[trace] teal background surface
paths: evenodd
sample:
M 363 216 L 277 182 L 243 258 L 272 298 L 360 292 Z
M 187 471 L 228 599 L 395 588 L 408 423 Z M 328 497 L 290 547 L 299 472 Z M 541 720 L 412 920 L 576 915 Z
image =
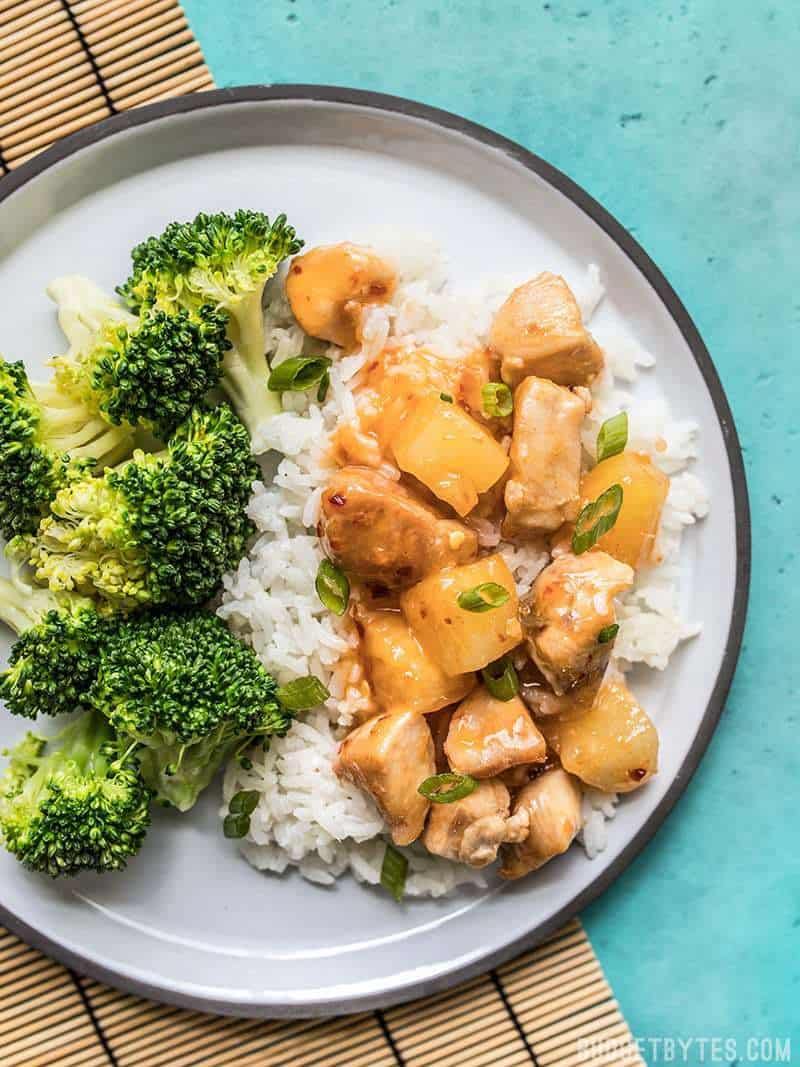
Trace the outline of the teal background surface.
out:
M 329 83 L 397 93 L 454 111 L 517 140 L 570 175 L 615 214 L 652 255 L 682 297 L 711 350 L 734 411 L 746 459 L 753 515 L 754 571 L 744 652 L 721 726 L 701 767 L 675 812 L 643 854 L 583 918 L 634 1034 L 642 1038 L 736 1038 L 738 1062 L 756 1062 L 746 1042 L 751 1037 L 793 1038 L 793 1062 L 800 1062 L 800 855 L 797 813 L 800 568 L 798 564 L 800 401 L 800 297 L 796 250 L 800 225 L 800 12 L 794 0 L 766 3 L 737 0 L 648 0 L 509 3 L 495 0 L 182 0 L 219 86 L 263 82 Z M 712 1047 L 695 1041 L 683 1063 L 712 1062 Z M 647 1062 L 664 1062 L 664 1046 L 651 1046 Z M 732 1062 L 729 1046 L 717 1052 L 717 1062 Z

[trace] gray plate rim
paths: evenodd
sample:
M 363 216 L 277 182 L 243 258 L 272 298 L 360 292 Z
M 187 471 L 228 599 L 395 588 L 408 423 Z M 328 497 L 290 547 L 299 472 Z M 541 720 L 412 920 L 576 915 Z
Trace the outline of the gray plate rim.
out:
M 708 349 L 682 301 L 653 260 L 622 224 L 572 179 L 526 148 L 488 128 L 453 113 L 401 97 L 375 92 L 328 85 L 287 84 L 242 86 L 209 91 L 164 100 L 104 119 L 59 141 L 0 180 L 0 204 L 21 187 L 66 158 L 116 134 L 173 116 L 243 103 L 270 101 L 311 101 L 355 106 L 411 117 L 456 132 L 503 153 L 546 181 L 600 226 L 643 275 L 672 317 L 693 355 L 711 397 L 725 444 L 734 497 L 736 530 L 736 581 L 732 613 L 722 662 L 697 735 L 670 788 L 644 824 L 615 859 L 588 887 L 568 900 L 555 914 L 529 931 L 465 966 L 390 993 L 376 993 L 333 1006 L 329 1001 L 308 1004 L 290 1014 L 315 1015 L 368 1010 L 433 993 L 491 969 L 547 938 L 591 903 L 614 882 L 648 844 L 687 787 L 706 750 L 719 721 L 734 676 L 745 628 L 751 568 L 751 527 L 748 494 L 743 457 L 730 406 Z M 106 967 L 73 951 L 29 925 L 0 902 L 0 922 L 34 948 L 84 974 L 134 994 L 196 1010 L 221 1014 L 254 1014 L 254 1005 L 184 994 L 168 986 L 138 981 L 116 967 Z M 288 1014 L 277 1005 L 264 1004 L 259 1014 Z

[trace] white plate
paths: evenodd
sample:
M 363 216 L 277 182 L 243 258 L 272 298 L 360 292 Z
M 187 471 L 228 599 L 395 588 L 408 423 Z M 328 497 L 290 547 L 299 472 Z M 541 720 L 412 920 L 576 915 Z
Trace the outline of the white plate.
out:
M 123 114 L 71 137 L 0 182 L 0 290 L 6 295 L 0 325 L 0 351 L 36 370 L 62 344 L 44 286 L 61 272 L 82 272 L 111 287 L 126 277 L 131 246 L 175 218 L 243 206 L 286 213 L 309 244 L 353 238 L 386 224 L 432 232 L 450 255 L 454 277 L 549 269 L 575 277 L 589 261 L 599 264 L 608 292 L 602 315 L 622 319 L 659 361 L 647 387 L 665 391 L 676 411 L 699 422 L 703 454 L 696 470 L 712 490 L 711 515 L 685 537 L 683 592 L 687 615 L 703 621 L 703 634 L 677 652 L 667 672 L 640 679 L 637 692 L 662 729 L 661 772 L 652 784 L 624 802 L 610 829 L 610 848 L 592 863 L 577 848 L 524 882 L 398 906 L 384 892 L 365 888 L 346 878 L 329 890 L 307 884 L 295 874 L 265 877 L 248 866 L 219 832 L 216 788 L 189 817 L 159 813 L 142 853 L 122 875 L 51 882 L 25 871 L 7 853 L 0 856 L 0 920 L 37 947 L 93 976 L 146 995 L 205 1010 L 266 1016 L 325 1014 L 373 1007 L 431 992 L 497 963 L 542 938 L 601 892 L 643 847 L 681 793 L 709 741 L 732 677 L 743 627 L 749 564 L 749 524 L 742 462 L 728 405 L 702 340 L 667 282 L 623 228 L 568 179 L 515 144 L 453 116 L 398 99 L 319 87 L 255 87 L 194 95 Z M 24 730 L 11 716 L 1 716 L 0 742 L 8 743 Z M 0 652 L 5 657 L 11 641 L 4 632 Z

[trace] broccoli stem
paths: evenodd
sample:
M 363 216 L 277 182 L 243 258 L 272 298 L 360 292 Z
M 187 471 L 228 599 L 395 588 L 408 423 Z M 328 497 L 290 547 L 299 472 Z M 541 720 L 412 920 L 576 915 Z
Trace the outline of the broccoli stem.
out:
M 70 344 L 70 350 L 62 359 L 69 362 L 81 351 L 92 347 L 96 333 L 109 321 L 135 327 L 138 319 L 116 300 L 110 297 L 92 281 L 79 275 L 67 275 L 54 279 L 46 289 L 47 295 L 57 304 L 59 324 Z
M 199 794 L 207 788 L 220 768 L 227 760 L 237 745 L 237 738 L 224 742 L 225 728 L 224 724 L 207 737 L 188 743 L 175 740 L 171 744 L 153 748 L 143 744 L 137 751 L 142 777 L 150 789 L 181 812 L 189 811 L 196 802 Z
M 253 439 L 257 438 L 262 424 L 281 411 L 279 394 L 271 392 L 267 387 L 269 368 L 266 358 L 262 302 L 263 286 L 248 295 L 232 310 L 228 326 L 228 335 L 233 345 L 224 358 L 221 385 Z
M 132 433 L 128 427 L 110 425 L 101 418 L 92 414 L 85 405 L 66 396 L 50 383 L 31 383 L 31 388 L 42 410 L 42 431 L 49 444 L 55 451 L 67 454 L 73 459 L 93 459 L 98 467 L 114 465 L 130 454 L 133 443 Z
M 101 714 L 84 713 L 55 735 L 37 738 L 44 744 L 37 755 L 27 755 L 25 762 L 37 769 L 28 788 L 36 795 L 54 774 L 61 770 L 76 770 L 80 775 L 104 777 L 112 766 L 112 762 L 104 752 L 106 743 L 114 740 L 113 730 Z
M 16 570 L 9 579 L 0 578 L 0 619 L 19 635 L 39 623 L 48 612 L 59 607 L 58 597 L 49 590 L 35 587 L 25 582 Z
M 36 618 L 29 612 L 29 603 L 25 602 L 13 584 L 5 578 L 0 578 L 0 619 L 19 635 L 36 623 Z
M 258 442 L 262 432 L 264 423 L 282 410 L 279 394 L 270 391 L 267 387 L 268 368 L 265 357 L 261 356 L 262 367 L 253 366 L 235 347 L 226 354 L 223 364 L 223 376 L 220 384 L 254 442 Z M 255 443 L 254 451 L 258 452 L 262 449 Z

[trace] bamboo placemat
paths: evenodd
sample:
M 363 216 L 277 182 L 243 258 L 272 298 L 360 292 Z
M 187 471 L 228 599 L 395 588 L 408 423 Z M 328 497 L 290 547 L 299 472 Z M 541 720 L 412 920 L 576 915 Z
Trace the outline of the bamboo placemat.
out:
M 578 1067 L 581 1063 L 635 1065 L 644 1063 L 634 1050 L 598 1056 L 585 1043 L 608 1041 L 623 1046 L 631 1035 L 587 938 L 576 919 L 542 945 L 501 968 L 447 992 L 385 1011 L 318 1021 L 261 1021 L 214 1017 L 157 1004 L 110 989 L 51 961 L 0 927 L 0 1067 L 267 1067 L 319 1065 L 323 1067 L 512 1067 L 532 1063 L 541 1067 Z M 117 112 L 163 98 L 213 87 L 213 79 L 176 0 L 0 0 L 0 173 L 6 173 L 63 136 Z
M 574 920 L 545 943 L 495 971 L 438 995 L 387 1010 L 326 1020 L 266 1021 L 225 1018 L 180 1010 L 116 991 L 62 967 L 0 929 L 0 1063 L 5 1067 L 297 1067 L 524 1067 L 578 1067 L 582 1065 L 644 1065 L 630 1041 L 630 1033 L 579 920 Z M 597 1043 L 607 1043 L 608 1053 L 596 1055 Z
M 214 87 L 210 74 L 180 6 L 171 0 L 0 0 L 0 170 L 8 172 L 59 138 L 117 112 L 166 97 Z

